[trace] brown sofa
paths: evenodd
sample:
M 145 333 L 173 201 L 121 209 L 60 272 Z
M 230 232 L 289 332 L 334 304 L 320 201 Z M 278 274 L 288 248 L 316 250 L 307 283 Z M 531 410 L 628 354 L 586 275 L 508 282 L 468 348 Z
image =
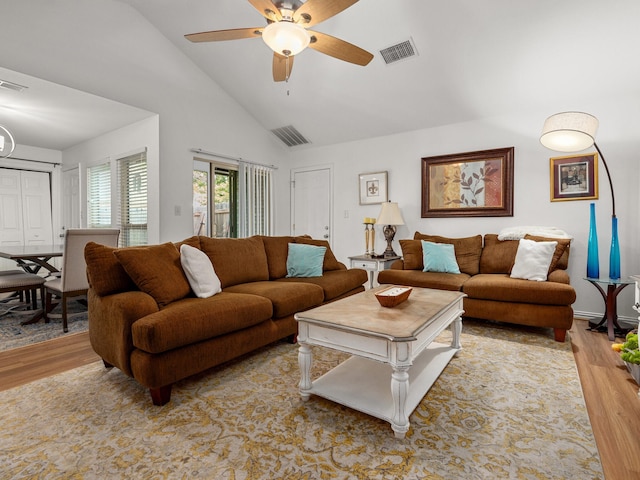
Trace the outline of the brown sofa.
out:
M 271 237 L 257 236 L 240 239 L 217 239 L 200 236 L 189 238 L 180 243 L 116 249 L 93 243 L 86 245 L 85 255 L 90 286 L 88 294 L 89 335 L 92 347 L 108 367 L 115 366 L 149 389 L 154 404 L 162 405 L 169 401 L 173 383 L 281 339 L 289 337 L 293 339 L 297 332 L 295 313 L 363 291 L 368 276 L 364 270 L 348 269 L 336 260 L 327 242 L 303 237 Z M 179 247 L 185 243 L 204 252 L 213 265 L 223 291 L 207 298 L 196 298 L 181 266 Z M 286 278 L 288 243 L 304 243 L 327 247 L 320 277 L 300 278 Z
M 399 240 L 404 258 L 394 263 L 390 270 L 379 272 L 378 281 L 382 284 L 393 284 L 461 291 L 467 295 L 464 299 L 465 317 L 477 318 L 524 325 L 553 328 L 555 339 L 560 342 L 565 341 L 566 331 L 572 326 L 573 318 L 572 305 L 577 297 L 566 271 L 568 265 L 570 240 L 543 238 L 528 235 L 524 238 L 539 241 L 548 240 L 558 241 L 546 281 L 534 281 L 510 277 L 520 240 L 499 240 L 496 234 L 479 235 L 463 238 L 450 238 L 416 232 L 413 240 Z M 437 243 L 453 244 L 460 273 L 423 272 L 423 254 L 421 240 Z

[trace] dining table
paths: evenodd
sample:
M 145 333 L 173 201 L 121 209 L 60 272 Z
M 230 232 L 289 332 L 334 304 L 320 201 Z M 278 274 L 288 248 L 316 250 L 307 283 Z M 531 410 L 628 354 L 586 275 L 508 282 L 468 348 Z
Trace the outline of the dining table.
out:
M 36 274 L 43 268 L 47 270 L 49 275 L 59 272 L 59 269 L 50 262 L 54 257 L 62 257 L 63 253 L 63 244 L 34 244 L 32 245 L 10 245 L 0 246 L 0 257 L 13 260 L 26 272 Z M 32 316 L 28 320 L 21 322 L 21 326 L 35 323 L 44 317 L 44 299 L 42 299 L 43 304 L 43 308 L 35 310 Z
M 33 244 L 31 245 L 10 245 L 0 246 L 0 257 L 13 260 L 25 271 L 29 273 L 37 273 L 43 268 L 47 270 L 51 273 L 59 272 L 59 269 L 54 266 L 50 261 L 55 257 L 62 257 L 63 253 L 63 244 Z

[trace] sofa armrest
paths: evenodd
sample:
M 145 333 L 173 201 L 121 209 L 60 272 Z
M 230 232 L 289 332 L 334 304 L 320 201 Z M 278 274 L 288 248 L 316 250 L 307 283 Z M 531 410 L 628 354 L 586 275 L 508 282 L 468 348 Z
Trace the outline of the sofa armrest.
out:
M 115 366 L 128 375 L 133 376 L 131 371 L 130 362 L 131 353 L 134 349 L 132 338 L 132 325 L 135 321 L 159 310 L 157 303 L 150 295 L 140 291 L 132 291 L 103 296 L 98 296 L 93 289 L 88 289 L 88 296 L 89 337 L 93 349 L 106 363 Z
M 565 270 L 557 269 L 548 274 L 547 281 L 559 283 L 570 284 L 570 278 L 568 274 Z

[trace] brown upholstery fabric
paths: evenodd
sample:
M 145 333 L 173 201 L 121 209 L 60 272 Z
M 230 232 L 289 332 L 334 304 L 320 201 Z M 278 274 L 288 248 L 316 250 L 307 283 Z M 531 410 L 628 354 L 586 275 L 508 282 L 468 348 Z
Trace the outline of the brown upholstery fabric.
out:
M 137 289 L 136 285 L 126 272 L 123 267 L 114 254 L 116 248 L 103 245 L 93 242 L 88 242 L 85 247 L 84 252 L 85 259 L 87 266 L 87 274 L 90 285 L 99 296 L 103 296 Z
M 558 268 L 564 270 L 566 270 L 568 266 L 568 259 L 571 240 L 569 239 L 550 238 L 530 235 L 526 234 L 524 238 L 527 239 L 537 241 L 556 241 L 557 243 L 556 249 L 549 268 L 549 273 Z
M 331 250 L 329 243 L 325 240 L 319 240 L 303 237 L 295 237 L 294 239 L 295 243 L 305 244 L 317 246 L 321 246 L 326 247 L 327 251 L 326 249 L 323 265 L 323 271 L 341 270 L 345 268 L 336 258 Z
M 500 241 L 497 234 L 486 234 L 484 237 L 484 246 L 480 261 L 480 273 L 493 274 L 509 274 L 513 266 L 519 244 L 519 240 L 510 240 Z
M 201 248 L 209 257 L 220 280 L 223 289 L 230 286 L 248 282 L 265 281 L 269 279 L 269 269 L 264 244 L 260 237 L 255 236 L 247 238 L 220 238 L 200 237 Z
M 464 316 L 468 317 L 492 320 L 497 320 L 504 322 L 539 327 L 545 327 L 564 330 L 571 328 L 573 320 L 573 309 L 569 306 L 564 305 L 560 306 L 548 305 L 525 304 L 478 299 L 467 297 L 463 299 Z
M 168 242 L 160 245 L 142 246 L 127 248 L 115 249 L 114 254 L 125 270 L 135 283 L 139 289 L 152 296 L 161 307 L 184 297 L 190 294 L 191 288 L 181 266 L 179 252 L 173 243 Z
M 191 246 L 195 248 L 200 249 L 200 237 L 197 236 L 193 236 L 176 243 L 174 243 L 178 251 L 180 251 L 180 247 L 184 244 Z
M 271 303 L 268 299 L 252 295 L 222 292 L 209 298 L 186 298 L 175 302 L 166 308 L 141 318 L 132 325 L 133 343 L 135 347 L 150 353 L 158 353 L 198 342 L 255 325 L 271 318 L 272 310 Z
M 288 244 L 294 242 L 294 237 L 290 236 L 260 236 L 263 243 L 267 259 L 269 274 L 269 279 L 272 280 L 283 278 L 287 275 L 287 269 L 286 265 L 288 254 Z
M 570 305 L 574 303 L 576 298 L 575 290 L 568 284 L 547 281 L 539 282 L 512 278 L 507 274 L 479 274 L 468 279 L 463 286 L 463 292 L 472 298 L 501 301 L 507 303 L 511 302 L 516 303 L 554 305 Z
M 423 272 L 420 270 L 403 270 L 392 269 L 379 272 L 378 277 L 378 283 L 383 284 L 403 285 L 427 288 L 432 288 L 444 290 L 461 291 L 463 284 L 471 277 L 467 274 L 463 273 L 458 274 L 434 272 Z
M 338 297 L 344 293 L 363 286 L 368 280 L 368 276 L 366 271 L 361 269 L 348 269 L 350 270 L 332 271 L 325 271 L 321 277 L 293 278 L 283 278 L 278 281 L 285 282 L 300 282 L 318 285 L 323 288 L 324 296 L 324 301 L 332 300 Z
M 281 318 L 320 305 L 324 299 L 324 293 L 321 287 L 310 283 L 298 282 L 264 281 L 260 282 L 254 282 L 236 285 L 225 289 L 225 292 L 236 293 L 246 293 L 260 296 L 270 300 L 273 305 L 273 318 Z
M 482 236 L 478 235 L 470 237 L 458 238 L 451 238 L 434 235 L 423 234 L 419 232 L 415 232 L 414 236 L 414 240 L 423 240 L 435 243 L 441 243 L 454 245 L 455 256 L 461 273 L 472 275 L 479 273 L 480 269 L 480 260 L 483 248 Z
M 422 271 L 424 267 L 422 245 L 420 240 L 399 240 L 400 246 L 401 247 L 405 270 L 417 270 Z

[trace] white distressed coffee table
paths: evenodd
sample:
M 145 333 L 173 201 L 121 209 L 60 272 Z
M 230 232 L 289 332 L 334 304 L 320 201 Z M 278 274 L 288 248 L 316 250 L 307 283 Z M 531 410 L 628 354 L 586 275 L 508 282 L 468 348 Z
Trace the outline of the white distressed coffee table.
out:
M 394 308 L 381 307 L 373 294 L 387 285 L 294 315 L 298 322 L 299 362 L 301 377 L 299 388 L 302 399 L 306 401 L 314 394 L 389 422 L 397 438 L 403 438 L 410 427 L 409 417 L 449 362 L 460 350 L 464 293 L 414 287 L 409 299 Z M 312 382 L 310 373 L 312 362 L 312 346 L 320 346 L 353 354 L 350 358 Z M 432 341 L 450 324 L 452 331 L 452 341 L 449 346 Z

